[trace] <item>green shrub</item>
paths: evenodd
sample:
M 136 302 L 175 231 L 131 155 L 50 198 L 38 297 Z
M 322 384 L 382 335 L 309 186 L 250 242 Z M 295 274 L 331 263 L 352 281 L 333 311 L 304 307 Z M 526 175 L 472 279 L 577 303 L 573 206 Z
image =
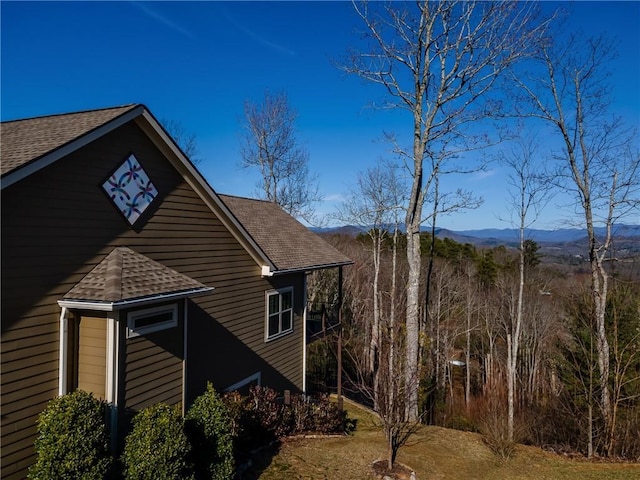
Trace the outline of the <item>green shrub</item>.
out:
M 244 417 L 249 410 L 248 405 L 248 397 L 242 396 L 239 392 L 234 391 L 226 393 L 222 396 L 222 400 L 226 408 L 231 420 L 232 436 L 235 440 L 237 442 L 242 435 L 242 431 L 245 421 Z
M 235 469 L 233 446 L 233 430 L 232 421 L 227 408 L 211 384 L 208 384 L 206 392 L 197 398 L 187 413 L 186 418 L 186 431 L 191 443 L 197 477 L 203 479 L 224 480 L 233 478 Z
M 103 479 L 110 469 L 113 462 L 109 452 L 109 436 L 105 421 L 105 403 L 93 397 L 92 394 L 81 391 L 77 391 L 52 399 L 38 418 L 38 435 L 34 444 L 37 455 L 36 463 L 29 469 L 29 478 L 46 480 L 55 478 L 92 479 Z
M 184 430 L 184 423 L 181 415 L 176 408 L 163 404 L 157 404 L 142 410 L 135 415 L 132 420 L 133 426 L 132 431 L 127 435 L 122 460 L 124 467 L 125 478 L 133 480 L 181 479 L 193 479 L 193 470 L 188 460 L 190 452 L 190 446 Z
M 454 429 L 462 431 L 473 432 L 477 432 L 478 428 L 471 419 L 466 416 L 462 414 L 453 414 L 444 424 L 445 428 Z

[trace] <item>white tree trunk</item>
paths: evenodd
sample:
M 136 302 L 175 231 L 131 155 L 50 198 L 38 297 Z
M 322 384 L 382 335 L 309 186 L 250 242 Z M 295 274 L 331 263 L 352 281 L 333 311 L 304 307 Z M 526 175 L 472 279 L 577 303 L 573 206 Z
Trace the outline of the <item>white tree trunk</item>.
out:
M 407 285 L 406 331 L 405 380 L 406 402 L 406 411 L 407 421 L 413 422 L 418 420 L 418 393 L 419 377 L 418 362 L 419 340 L 419 292 L 421 272 L 420 243 L 419 231 L 407 233 L 407 253 L 409 269 Z

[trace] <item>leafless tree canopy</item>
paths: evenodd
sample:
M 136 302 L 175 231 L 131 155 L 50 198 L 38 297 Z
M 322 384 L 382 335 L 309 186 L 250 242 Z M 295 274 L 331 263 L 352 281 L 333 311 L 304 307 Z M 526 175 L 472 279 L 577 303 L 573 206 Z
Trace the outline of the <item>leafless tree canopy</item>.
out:
M 505 2 L 445 1 L 406 3 L 353 3 L 365 27 L 366 50 L 352 51 L 343 69 L 382 87 L 385 94 L 380 106 L 408 111 L 406 136 L 411 135 L 408 148 L 396 142 L 395 150 L 404 161 L 412 182 L 405 208 L 409 277 L 407 285 L 405 380 L 417 378 L 419 346 L 419 296 L 421 269 L 419 231 L 424 220 L 423 207 L 427 199 L 440 197 L 434 191 L 438 186 L 439 176 L 449 169 L 446 162 L 463 153 L 491 143 L 488 136 L 477 130 L 477 122 L 492 116 L 501 108 L 500 97 L 492 94 L 507 66 L 531 53 L 541 35 L 543 28 L 533 24 L 532 7 L 528 4 Z M 418 413 L 418 384 L 410 392 L 411 398 L 406 402 L 408 418 L 416 420 Z M 464 208 L 464 194 L 456 205 Z
M 399 157 L 405 182 L 394 182 L 390 171 L 379 166 L 364 171 L 343 210 L 343 220 L 366 227 L 357 239 L 339 239 L 355 262 L 345 276 L 345 352 L 348 383 L 378 411 L 389 446 L 389 465 L 423 413 L 435 424 L 481 430 L 498 451 L 523 438 L 537 445 L 570 445 L 580 452 L 640 458 L 640 342 L 640 285 L 636 258 L 617 263 L 612 253 L 616 224 L 637 214 L 640 203 L 640 157 L 637 130 L 629 129 L 610 110 L 608 63 L 616 46 L 602 38 L 591 39 L 554 25 L 558 17 L 537 18 L 534 3 L 443 1 L 439 2 L 353 3 L 363 23 L 365 47 L 351 53 L 342 69 L 381 87 L 382 99 L 374 106 L 407 112 L 407 130 L 395 133 L 385 132 Z M 477 204 L 471 192 L 440 192 L 442 175 L 471 172 L 478 166 L 464 163 L 468 152 L 505 140 L 494 121 L 517 125 L 523 127 L 519 141 L 504 149 L 501 166 L 510 169 L 508 188 L 512 224 L 519 230 L 518 242 L 509 247 L 479 248 L 435 236 L 435 220 L 444 213 Z M 526 233 L 555 192 L 570 199 L 588 236 L 587 261 L 570 257 L 560 263 L 541 261 L 537 245 Z M 431 236 L 420 231 L 424 223 L 432 223 Z M 606 235 L 596 235 L 596 226 L 604 226 Z M 400 219 L 404 221 L 403 237 L 398 236 Z M 527 130 L 535 130 L 541 136 L 534 140 Z
M 317 177 L 309 171 L 309 153 L 299 145 L 295 129 L 296 113 L 289 105 L 286 93 L 271 93 L 267 91 L 261 104 L 246 101 L 244 105 L 244 128 L 241 147 L 242 167 L 259 169 L 261 179 L 257 184 L 259 195 L 268 200 L 277 203 L 293 216 L 304 219 L 313 224 L 314 218 L 314 204 L 321 199 L 318 192 Z
M 616 51 L 614 43 L 604 37 L 590 38 L 577 34 L 563 35 L 558 31 L 555 36 L 542 46 L 537 57 L 545 74 L 534 77 L 522 75 L 513 76 L 523 95 L 520 109 L 523 115 L 546 122 L 562 147 L 556 156 L 558 162 L 553 181 L 560 188 L 568 192 L 575 202 L 577 212 L 581 212 L 589 241 L 590 281 L 599 375 L 600 400 L 599 405 L 610 440 L 608 453 L 612 452 L 615 427 L 610 387 L 610 347 L 606 321 L 606 312 L 610 279 L 604 262 L 611 247 L 613 229 L 618 219 L 627 217 L 640 206 L 640 155 L 637 130 L 626 128 L 622 120 L 611 113 L 610 102 L 609 65 Z M 606 230 L 604 237 L 596 236 L 596 226 L 604 226 Z
M 523 136 L 516 141 L 511 149 L 503 153 L 501 159 L 504 165 L 509 168 L 509 192 L 512 221 L 519 232 L 518 255 L 518 270 L 517 293 L 513 292 L 506 298 L 510 298 L 508 321 L 504 323 L 507 339 L 507 365 L 508 437 L 510 441 L 514 441 L 515 399 L 520 358 L 519 352 L 524 326 L 524 317 L 530 314 L 528 304 L 525 297 L 527 257 L 527 228 L 531 226 L 548 200 L 550 193 L 550 185 L 544 179 L 544 158 L 541 159 L 535 139 Z
M 189 133 L 181 123 L 175 120 L 162 120 L 161 123 L 167 132 L 175 141 L 186 156 L 196 165 L 202 162 L 202 158 L 201 160 L 196 136 L 192 133 Z

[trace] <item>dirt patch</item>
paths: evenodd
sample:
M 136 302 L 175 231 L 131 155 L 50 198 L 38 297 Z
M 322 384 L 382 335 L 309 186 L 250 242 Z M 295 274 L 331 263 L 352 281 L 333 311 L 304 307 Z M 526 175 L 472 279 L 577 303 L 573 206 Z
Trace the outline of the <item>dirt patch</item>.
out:
M 396 462 L 393 469 L 389 470 L 387 460 L 377 460 L 371 465 L 377 479 L 410 480 L 416 480 L 415 472 L 407 466 L 400 463 Z

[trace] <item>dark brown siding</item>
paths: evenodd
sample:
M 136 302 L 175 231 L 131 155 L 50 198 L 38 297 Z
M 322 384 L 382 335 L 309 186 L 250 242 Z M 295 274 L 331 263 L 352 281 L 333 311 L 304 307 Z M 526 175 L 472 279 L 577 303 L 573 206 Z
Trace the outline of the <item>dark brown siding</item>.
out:
M 260 268 L 192 189 L 134 124 L 129 124 L 2 191 L 2 343 L 1 347 L 2 479 L 23 478 L 32 455 L 36 416 L 57 393 L 58 377 L 59 320 L 60 310 L 56 302 L 116 246 L 126 246 L 216 289 L 213 293 L 189 303 L 187 401 L 191 400 L 204 389 L 208 380 L 221 389 L 259 371 L 265 384 L 269 383 L 278 388 L 301 388 L 302 379 L 301 365 L 302 327 L 298 317 L 292 334 L 272 342 L 264 343 L 264 292 L 274 286 L 260 276 Z M 101 184 L 131 151 L 135 154 L 159 191 L 159 196 L 134 227 L 130 227 L 101 190 Z M 302 297 L 300 280 L 295 286 L 296 297 Z
M 165 403 L 171 405 L 178 405 L 182 403 L 183 385 L 183 351 L 184 347 L 183 330 L 183 322 L 179 321 L 177 326 L 170 328 L 126 339 L 124 408 L 132 411 L 136 411 L 156 403 Z M 121 322 L 126 322 L 126 313 L 121 316 Z

